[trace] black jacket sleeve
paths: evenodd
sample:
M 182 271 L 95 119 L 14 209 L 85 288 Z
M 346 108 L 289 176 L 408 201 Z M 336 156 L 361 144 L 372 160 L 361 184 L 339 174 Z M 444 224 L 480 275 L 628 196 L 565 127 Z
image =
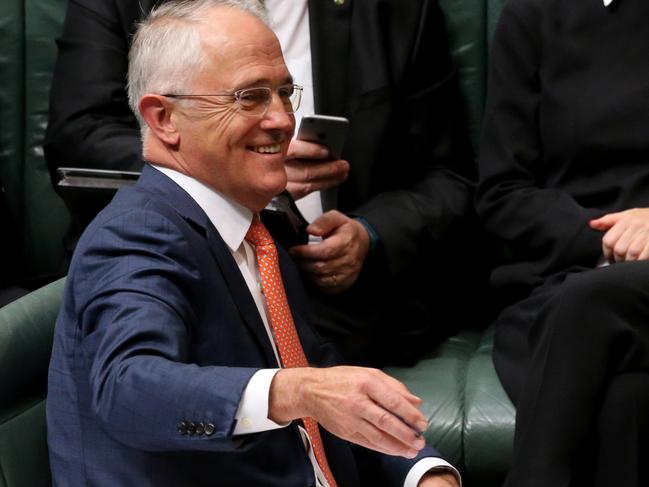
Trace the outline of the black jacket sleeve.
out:
M 121 2 L 114 0 L 70 0 L 62 34 L 58 41 L 59 52 L 53 76 L 50 102 L 49 120 L 44 146 L 45 154 L 53 180 L 57 182 L 56 168 L 64 166 L 137 171 L 142 169 L 141 142 L 138 124 L 128 105 L 125 86 L 128 66 L 128 49 L 134 21 L 140 17 L 141 2 Z
M 601 235 L 589 228 L 588 221 L 602 213 L 582 206 L 565 190 L 543 186 L 544 164 L 544 143 L 553 143 L 541 139 L 538 122 L 540 97 L 545 89 L 541 80 L 542 19 L 538 1 L 508 2 L 504 9 L 492 44 L 487 103 L 483 126 L 479 164 L 479 181 L 476 199 L 478 212 L 488 233 L 497 241 L 502 265 L 493 276 L 494 285 L 524 283 L 528 285 L 538 284 L 540 278 L 574 265 L 594 266 L 601 252 Z
M 451 58 L 442 12 L 436 2 L 420 2 L 421 9 L 404 9 L 400 3 L 394 8 L 412 11 L 418 17 L 411 23 L 416 29 L 403 77 L 393 94 L 398 97 L 392 127 L 386 137 L 399 145 L 385 171 L 392 180 L 387 186 L 392 187 L 377 193 L 350 212 L 365 217 L 379 235 L 391 272 L 397 273 L 414 264 L 442 238 L 451 238 L 452 228 L 472 215 L 472 195 L 475 170 L 471 148 L 464 122 L 456 69 Z M 388 41 L 385 48 L 389 50 L 399 36 L 407 36 L 401 24 L 401 32 L 387 33 Z M 368 175 L 369 180 L 377 175 Z

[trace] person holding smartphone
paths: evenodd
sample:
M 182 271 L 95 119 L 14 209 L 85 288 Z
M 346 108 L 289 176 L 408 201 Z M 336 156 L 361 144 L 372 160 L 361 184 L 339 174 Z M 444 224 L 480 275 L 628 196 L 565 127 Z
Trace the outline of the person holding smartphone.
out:
M 287 188 L 310 223 L 307 231 L 321 241 L 289 249 L 310 284 L 313 318 L 319 331 L 336 342 L 344 355 L 355 362 L 380 364 L 388 360 L 413 360 L 419 352 L 415 345 L 420 340 L 424 346 L 454 330 L 452 311 L 445 309 L 439 298 L 449 300 L 439 288 L 442 282 L 453 289 L 451 281 L 458 278 L 441 265 L 438 257 L 450 255 L 441 249 L 445 240 L 461 246 L 459 233 L 453 233 L 459 222 L 467 221 L 471 204 L 472 159 L 463 127 L 454 66 L 450 59 L 442 15 L 435 2 L 333 2 L 265 0 L 290 71 L 306 86 L 297 119 L 313 113 L 346 117 L 350 123 L 341 158 L 331 154 L 326 145 L 295 139 L 290 144 L 286 168 L 289 180 Z
M 335 342 L 346 359 L 354 363 L 378 365 L 392 361 L 412 361 L 425 348 L 456 330 L 457 324 L 472 321 L 460 313 L 470 307 L 458 305 L 459 300 L 476 299 L 468 290 L 476 281 L 475 249 L 468 246 L 476 238 L 466 235 L 472 212 L 473 161 L 463 124 L 456 72 L 450 57 L 442 14 L 435 1 L 265 0 L 294 80 L 304 86 L 302 107 L 297 117 L 314 113 L 347 117 L 351 123 L 341 158 L 332 158 L 326 146 L 293 139 L 287 161 L 288 189 L 311 224 L 307 231 L 322 242 L 292 248 L 291 253 L 308 283 L 313 320 L 320 333 Z M 157 2 L 153 0 L 71 0 L 62 34 L 52 88 L 48 128 L 44 148 L 54 181 L 59 166 L 138 170 L 143 166 L 138 125 L 126 102 L 127 49 L 136 24 Z M 335 207 L 327 196 L 335 193 Z

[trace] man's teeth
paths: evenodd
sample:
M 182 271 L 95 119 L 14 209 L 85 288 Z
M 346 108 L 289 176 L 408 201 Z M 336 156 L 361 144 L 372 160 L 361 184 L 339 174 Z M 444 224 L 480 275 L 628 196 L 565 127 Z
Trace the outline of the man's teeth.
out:
M 272 154 L 280 152 L 281 148 L 281 144 L 274 144 L 276 145 L 258 146 L 253 147 L 253 151 L 260 153 L 265 153 Z

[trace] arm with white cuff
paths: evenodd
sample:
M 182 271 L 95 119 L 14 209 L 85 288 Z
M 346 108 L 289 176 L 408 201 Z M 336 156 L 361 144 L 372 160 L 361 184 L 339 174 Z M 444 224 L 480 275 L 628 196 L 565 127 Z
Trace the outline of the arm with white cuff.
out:
M 268 418 L 268 408 L 271 383 L 275 375 L 280 369 L 261 369 L 252 376 L 243 393 L 236 415 L 237 422 L 234 432 L 234 436 L 256 433 L 286 427 L 291 423 L 279 424 Z M 461 478 L 459 472 L 449 463 L 442 458 L 434 457 L 426 457 L 418 461 L 410 470 L 404 482 L 403 487 L 417 487 L 423 476 L 431 470 L 443 469 L 452 472 L 461 486 Z

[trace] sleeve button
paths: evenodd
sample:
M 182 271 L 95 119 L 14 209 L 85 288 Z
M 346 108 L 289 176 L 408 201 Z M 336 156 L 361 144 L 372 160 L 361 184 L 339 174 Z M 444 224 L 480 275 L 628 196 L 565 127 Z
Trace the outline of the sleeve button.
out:
M 184 421 L 180 421 L 177 425 L 177 432 L 182 435 L 186 435 L 187 433 L 187 423 Z
M 189 422 L 187 426 L 187 433 L 189 436 L 193 436 L 196 432 L 196 427 L 194 423 L 193 422 Z
M 215 428 L 214 424 L 210 423 L 206 423 L 208 424 L 205 424 L 205 435 L 210 436 L 212 436 L 215 432 Z
M 205 427 L 204 423 L 200 422 L 196 424 L 196 434 L 199 435 L 203 435 L 205 432 Z

